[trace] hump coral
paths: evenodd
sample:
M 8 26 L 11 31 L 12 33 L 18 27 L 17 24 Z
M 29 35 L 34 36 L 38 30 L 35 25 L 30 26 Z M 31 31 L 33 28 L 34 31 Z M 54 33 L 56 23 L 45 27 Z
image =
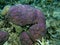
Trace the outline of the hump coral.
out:
M 35 42 L 37 38 L 38 40 L 40 37 L 40 39 L 45 36 L 46 32 L 46 22 L 44 14 L 38 9 L 32 6 L 28 5 L 15 4 L 17 5 L 10 6 L 10 7 L 7 13 L 6 14 L 8 15 L 5 15 L 5 18 L 9 20 L 9 22 L 11 22 L 17 25 L 24 26 L 28 24 L 32 24 L 32 25 L 26 33 L 24 30 L 24 33 L 23 31 L 21 35 L 20 33 L 20 38 L 21 36 L 20 40 L 24 40 L 20 42 L 22 42 L 22 45 L 32 45 L 32 42 Z M 29 42 L 27 44 L 26 42 L 29 40 Z M 25 38 L 25 36 L 26 36 L 26 37 Z

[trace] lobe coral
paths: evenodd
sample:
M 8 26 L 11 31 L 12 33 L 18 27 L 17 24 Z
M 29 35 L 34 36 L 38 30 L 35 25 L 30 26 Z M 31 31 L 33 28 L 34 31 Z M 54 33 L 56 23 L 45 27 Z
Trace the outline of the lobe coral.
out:
M 7 19 L 11 22 L 17 25 L 24 26 L 28 24 L 32 24 L 32 25 L 26 33 L 25 31 L 20 34 L 20 40 L 22 45 L 34 45 L 31 43 L 36 41 L 36 39 L 39 39 L 40 37 L 40 39 L 45 36 L 46 32 L 46 22 L 44 14 L 38 9 L 32 6 L 28 5 L 25 5 L 17 4 L 12 6 L 11 6 L 8 11 L 6 17 L 5 15 L 6 19 Z
M 10 35 L 6 32 L 2 31 L 0 31 L 0 45 L 2 45 L 8 40 L 9 36 Z

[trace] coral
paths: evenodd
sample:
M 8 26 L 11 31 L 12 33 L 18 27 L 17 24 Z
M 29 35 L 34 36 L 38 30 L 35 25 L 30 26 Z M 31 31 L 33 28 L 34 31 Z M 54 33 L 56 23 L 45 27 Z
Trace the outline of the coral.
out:
M 0 31 L 0 45 L 2 45 L 8 40 L 9 36 L 10 35 L 6 32 L 2 31 Z
M 24 45 L 33 45 L 33 42 L 32 41 L 26 32 L 22 32 L 20 36 L 21 44 Z
M 32 29 L 32 27 L 36 27 L 36 26 L 33 26 L 36 25 L 35 23 L 34 25 L 30 25 L 31 24 L 22 27 L 22 29 L 20 28 L 21 26 L 18 26 L 19 24 L 18 25 L 15 25 L 15 23 L 14 24 L 10 24 L 10 22 L 9 23 L 7 23 L 7 20 L 5 20 L 4 16 L 9 12 L 8 10 L 9 10 L 9 7 L 7 7 L 5 9 L 3 9 L 6 5 L 11 5 L 11 6 L 14 6 L 14 4 L 17 4 L 18 5 L 18 4 L 26 4 L 26 5 L 30 5 L 35 7 L 35 10 L 36 8 L 40 9 L 44 14 L 46 18 L 46 29 L 48 32 L 46 33 L 46 36 L 45 36 L 46 39 L 45 39 L 45 41 L 41 41 L 41 40 L 37 39 L 37 42 L 35 43 L 35 45 L 40 45 L 41 44 L 41 45 L 60 45 L 60 0 L 0 0 L 0 30 L 2 30 L 2 31 L 7 31 L 9 33 L 9 40 L 6 43 L 4 43 L 4 45 L 21 45 L 21 43 L 19 42 L 20 40 L 19 40 L 20 38 L 18 38 L 19 37 L 19 35 L 22 35 L 22 34 L 20 34 L 23 29 L 24 31 L 29 31 L 31 36 L 29 36 L 29 37 L 33 38 L 33 37 L 35 37 L 34 39 L 38 37 L 35 37 L 36 36 L 36 33 L 35 33 L 37 30 L 35 30 L 35 28 Z M 48 44 L 45 44 L 46 43 L 45 41 L 47 41 L 48 42 Z M 35 35 L 35 36 L 32 37 L 32 35 Z M 2 15 L 1 15 L 1 11 L 2 11 Z M 33 34 L 30 33 L 34 32 Z M 12 21 L 11 23 L 13 23 Z M 32 26 L 30 27 L 30 26 Z M 42 39 L 42 40 L 44 40 Z M 7 9 L 8 8 L 8 9 Z M 5 21 L 4 21 L 5 20 Z M 5 21 L 6 21 L 6 22 Z M 12 25 L 13 25 L 13 26 Z M 35 30 L 35 31 L 34 30 Z M 39 31 L 40 32 L 40 31 Z M 22 33 L 23 33 L 23 32 Z M 44 34 L 44 33 L 43 33 Z M 35 41 L 35 40 L 34 40 Z
M 45 22 L 45 18 L 42 12 L 39 10 L 33 7 L 28 5 L 23 5 L 20 4 L 12 6 L 11 7 L 8 12 L 6 17 L 12 22 L 18 25 L 23 26 L 27 24 L 28 24 L 41 23 L 39 22 L 44 23 L 45 23 L 44 20 Z
M 10 5 L 6 5 L 8 6 L 5 6 L 3 10 L 1 11 L 1 15 L 6 15 L 10 7 Z
M 46 33 L 45 17 L 44 14 L 38 9 L 29 5 L 21 5 L 21 4 L 14 5 L 10 7 L 9 11 L 8 11 L 7 15 L 4 17 L 9 20 L 7 20 L 17 25 L 20 25 L 20 26 L 25 26 L 25 25 L 30 24 L 31 25 L 32 24 L 32 26 L 29 29 L 28 31 L 29 32 L 29 36 L 26 33 L 25 34 L 24 33 L 21 34 L 21 36 L 20 36 L 22 39 L 21 41 L 23 40 L 22 44 L 25 45 L 25 43 L 29 40 L 30 40 L 29 37 L 31 38 L 35 43 L 36 39 L 39 39 L 40 38 L 40 39 L 45 36 Z M 26 45 L 29 45 L 32 41 L 30 41 Z M 26 34 L 27 37 L 24 38 L 25 35 Z M 24 43 L 24 42 L 26 42 Z M 27 39 L 27 40 L 26 40 Z M 32 45 L 32 44 L 31 44 Z

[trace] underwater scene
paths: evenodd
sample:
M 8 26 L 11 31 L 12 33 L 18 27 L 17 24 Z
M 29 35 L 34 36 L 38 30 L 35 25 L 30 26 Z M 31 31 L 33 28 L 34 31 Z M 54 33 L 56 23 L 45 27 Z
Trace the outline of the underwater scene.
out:
M 0 45 L 60 45 L 60 0 L 0 0 Z

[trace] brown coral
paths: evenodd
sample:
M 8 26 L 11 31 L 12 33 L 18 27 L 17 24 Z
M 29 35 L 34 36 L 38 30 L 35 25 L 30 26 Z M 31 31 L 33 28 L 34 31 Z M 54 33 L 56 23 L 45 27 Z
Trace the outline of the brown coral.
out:
M 14 6 L 11 6 L 6 16 L 6 18 L 8 18 L 9 21 L 15 24 L 20 25 L 20 26 L 23 26 L 27 24 L 34 24 L 29 28 L 28 32 L 29 32 L 29 36 L 27 35 L 27 33 L 24 32 L 23 31 L 20 37 L 22 42 L 22 45 L 30 45 L 31 42 L 31 45 L 32 45 L 32 42 L 31 39 L 33 40 L 35 43 L 36 39 L 40 38 L 40 39 L 45 36 L 46 33 L 46 29 L 45 28 L 46 28 L 46 24 L 45 24 L 45 17 L 44 14 L 39 10 L 37 8 L 34 8 L 35 7 L 29 6 L 29 5 L 21 5 L 22 4 L 14 5 Z M 26 43 L 29 40 L 29 42 L 28 43 Z M 26 37 L 25 37 L 26 34 Z M 29 38 L 29 37 L 31 37 Z M 30 39 L 30 38 L 32 38 Z M 23 40 L 23 41 L 22 40 Z
M 23 26 L 27 24 L 33 24 L 31 23 L 35 24 L 33 23 L 38 23 L 39 20 L 40 22 L 44 23 L 41 21 L 45 21 L 45 18 L 40 10 L 37 9 L 28 5 L 15 5 L 11 7 L 7 14 L 8 19 L 12 22 L 18 25 L 19 25 Z
M 0 45 L 2 45 L 8 40 L 9 36 L 10 35 L 6 32 L 2 31 L 0 31 Z
M 33 42 L 32 41 L 26 32 L 22 32 L 22 34 L 20 36 L 21 44 L 24 45 L 33 45 Z

